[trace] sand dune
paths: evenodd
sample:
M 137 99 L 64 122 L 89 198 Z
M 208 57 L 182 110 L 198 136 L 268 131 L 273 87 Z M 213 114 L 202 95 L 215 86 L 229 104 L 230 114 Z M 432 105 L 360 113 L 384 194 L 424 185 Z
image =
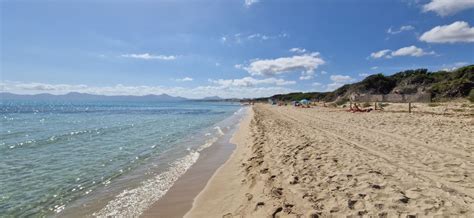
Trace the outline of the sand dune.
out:
M 192 209 L 186 217 L 309 217 L 339 215 L 396 216 L 403 215 L 433 216 L 438 215 L 459 215 L 468 217 L 474 215 L 474 136 L 474 129 L 470 118 L 427 114 L 385 113 L 376 112 L 368 113 L 350 113 L 336 109 L 318 108 L 306 109 L 265 105 L 255 105 L 252 114 L 242 123 L 241 128 L 234 139 L 238 146 L 231 158 L 221 167 L 195 201 Z

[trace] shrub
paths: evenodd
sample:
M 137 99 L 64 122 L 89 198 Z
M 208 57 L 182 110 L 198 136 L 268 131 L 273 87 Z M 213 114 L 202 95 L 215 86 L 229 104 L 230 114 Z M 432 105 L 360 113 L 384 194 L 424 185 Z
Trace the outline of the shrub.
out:
M 348 102 L 349 100 L 346 98 L 341 98 L 339 99 L 335 102 L 337 106 L 338 105 L 342 105 Z
M 366 102 L 362 104 L 362 107 L 370 107 L 371 105 L 371 103 L 367 102 Z

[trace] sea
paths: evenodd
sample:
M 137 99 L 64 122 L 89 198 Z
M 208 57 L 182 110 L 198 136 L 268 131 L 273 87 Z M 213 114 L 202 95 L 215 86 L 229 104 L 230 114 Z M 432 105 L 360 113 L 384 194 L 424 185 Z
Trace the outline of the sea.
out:
M 44 217 L 53 217 L 86 216 L 93 217 L 116 216 L 137 217 L 152 204 L 162 197 L 178 178 L 195 163 L 203 149 L 211 146 L 221 137 L 235 129 L 245 112 L 244 108 L 238 103 L 192 101 L 174 102 L 138 102 L 62 101 L 0 100 L 0 216 L 23 217 L 27 216 Z

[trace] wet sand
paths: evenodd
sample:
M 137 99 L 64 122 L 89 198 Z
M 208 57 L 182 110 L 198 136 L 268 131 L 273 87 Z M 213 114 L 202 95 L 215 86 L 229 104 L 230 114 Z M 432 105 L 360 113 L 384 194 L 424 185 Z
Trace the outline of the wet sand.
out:
M 186 212 L 191 209 L 194 198 L 202 191 L 211 177 L 215 172 L 229 157 L 235 148 L 234 144 L 230 143 L 230 139 L 236 130 L 235 128 L 227 133 L 215 143 L 211 146 L 203 150 L 195 164 L 188 169 L 175 183 L 162 198 L 153 204 L 141 217 L 167 217 L 165 218 L 183 217 Z
M 192 208 L 184 217 L 307 217 L 330 216 L 369 216 L 392 217 L 413 215 L 418 216 L 453 216 L 472 217 L 474 212 L 474 129 L 471 116 L 447 116 L 418 113 L 413 114 L 388 112 L 350 113 L 343 110 L 319 107 L 308 109 L 272 106 L 260 104 L 253 107 L 253 111 L 243 122 L 231 141 L 238 145 L 230 159 L 218 170 L 195 200 Z

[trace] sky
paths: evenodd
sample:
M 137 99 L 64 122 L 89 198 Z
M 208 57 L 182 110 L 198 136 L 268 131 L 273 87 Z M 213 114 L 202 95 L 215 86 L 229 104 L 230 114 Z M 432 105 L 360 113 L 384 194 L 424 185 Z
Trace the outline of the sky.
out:
M 371 74 L 382 73 L 389 75 L 408 69 L 426 68 L 432 71 L 449 70 L 474 63 L 474 0 L 248 0 L 166 0 L 146 1 L 76 0 L 20 1 L 0 0 L 1 20 L 0 66 L 1 70 L 0 91 L 22 94 L 50 93 L 59 94 L 74 92 L 109 95 L 126 95 L 167 94 L 192 98 L 215 96 L 226 98 L 241 98 L 269 96 L 279 93 L 298 92 L 331 91 L 345 84 L 359 81 Z

